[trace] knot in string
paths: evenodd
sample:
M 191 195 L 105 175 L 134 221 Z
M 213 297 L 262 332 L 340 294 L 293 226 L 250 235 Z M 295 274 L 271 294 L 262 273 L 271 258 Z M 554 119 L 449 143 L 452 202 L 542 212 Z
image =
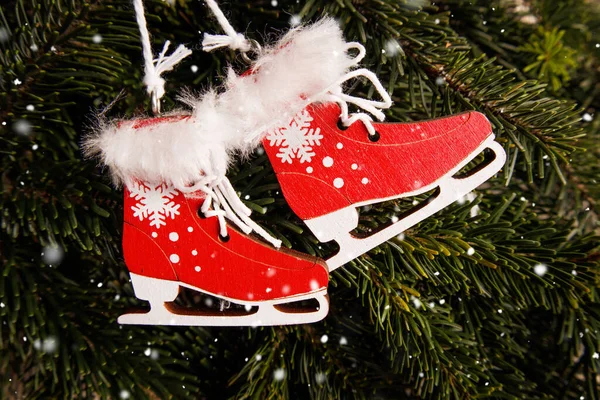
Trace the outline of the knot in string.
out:
M 207 4 L 213 13 L 226 35 L 214 35 L 205 33 L 204 38 L 202 43 L 204 51 L 209 52 L 219 48 L 226 47 L 246 53 L 252 49 L 252 43 L 242 34 L 236 32 L 219 7 L 215 0 L 206 0 Z
M 136 18 L 140 31 L 145 70 L 145 75 L 143 81 L 152 100 L 153 113 L 158 114 L 160 111 L 160 100 L 165 92 L 164 87 L 165 81 L 161 76 L 163 73 L 171 70 L 182 60 L 193 53 L 183 45 L 179 45 L 175 51 L 169 56 L 165 55 L 171 42 L 166 41 L 162 51 L 159 55 L 157 59 L 154 59 L 146 20 L 142 0 L 133 0 Z

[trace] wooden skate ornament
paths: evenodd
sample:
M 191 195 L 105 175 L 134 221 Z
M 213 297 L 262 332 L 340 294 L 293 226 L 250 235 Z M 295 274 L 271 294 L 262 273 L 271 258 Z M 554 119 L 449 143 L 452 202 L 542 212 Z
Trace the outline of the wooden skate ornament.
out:
M 255 326 L 297 324 L 319 321 L 328 314 L 328 300 L 326 294 L 328 271 L 323 262 L 314 257 L 287 250 L 278 250 L 229 226 L 226 235 L 222 234 L 218 216 L 206 217 L 201 211 L 207 196 L 203 191 L 186 194 L 164 184 L 154 185 L 135 181 L 125 192 L 125 209 L 123 241 L 123 251 L 136 296 L 149 302 L 151 308 L 148 313 L 131 313 L 120 316 L 117 322 L 130 324 L 223 326 Z M 172 302 L 178 295 L 181 286 L 215 297 L 220 300 L 245 306 L 245 310 L 225 310 L 192 311 L 176 307 Z M 280 306 L 313 298 L 318 301 L 318 307 L 290 310 Z M 254 305 L 258 307 L 257 311 L 249 312 Z
M 331 272 L 349 261 L 397 235 L 464 196 L 497 173 L 505 163 L 506 157 L 503 148 L 495 141 L 489 121 L 482 114 L 475 112 L 415 123 L 371 123 L 376 133 L 371 135 L 361 120 L 344 127 L 341 107 L 337 103 L 313 104 L 297 115 L 288 125 L 270 132 L 263 138 L 263 145 L 270 159 L 287 202 L 321 242 L 335 240 L 341 249 L 326 262 Z M 356 237 L 350 233 L 358 226 L 357 207 L 425 193 L 437 188 L 436 193 L 429 199 L 403 215 L 393 224 L 369 236 Z M 454 176 L 485 149 L 491 150 L 488 158 L 463 176 Z

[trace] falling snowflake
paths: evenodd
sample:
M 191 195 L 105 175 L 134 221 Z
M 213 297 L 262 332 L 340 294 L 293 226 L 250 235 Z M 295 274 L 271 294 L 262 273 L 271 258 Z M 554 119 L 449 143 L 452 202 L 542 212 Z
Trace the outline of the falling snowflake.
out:
M 134 217 L 138 217 L 142 221 L 147 218 L 150 220 L 150 225 L 159 228 L 167 223 L 164 221 L 169 217 L 173 220 L 179 213 L 180 205 L 171 200 L 179 193 L 174 188 L 170 188 L 163 184 L 152 188 L 136 182 L 130 190 L 130 196 L 137 201 L 136 205 L 131 207 L 134 212 Z
M 320 141 L 323 137 L 320 133 L 320 128 L 311 128 L 312 117 L 305 109 L 294 117 L 289 126 L 277 129 L 268 133 L 267 138 L 271 146 L 280 146 L 277 157 L 282 159 L 282 163 L 292 163 L 292 159 L 299 159 L 300 163 L 309 162 L 310 164 L 312 157 L 316 155 L 312 150 L 314 145 L 320 146 Z

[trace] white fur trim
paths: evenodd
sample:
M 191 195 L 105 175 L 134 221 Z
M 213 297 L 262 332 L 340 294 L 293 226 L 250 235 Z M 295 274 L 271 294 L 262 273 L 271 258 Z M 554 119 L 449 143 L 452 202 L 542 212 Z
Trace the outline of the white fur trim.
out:
M 253 151 L 264 134 L 286 123 L 307 105 L 314 102 L 349 70 L 353 59 L 345 52 L 348 48 L 338 24 L 332 19 L 324 19 L 317 23 L 290 31 L 277 43 L 265 51 L 252 67 L 253 74 L 238 77 L 230 68 L 225 89 L 220 95 L 210 90 L 199 99 L 188 95 L 182 100 L 193 108 L 192 116 L 188 119 L 151 125 L 134 130 L 134 121 L 118 123 L 103 122 L 96 133 L 84 141 L 84 149 L 87 155 L 100 155 L 102 162 L 110 168 L 113 175 L 120 182 L 140 179 L 149 182 L 165 182 L 178 187 L 201 180 L 208 175 L 224 176 L 231 156 L 235 154 L 247 154 Z

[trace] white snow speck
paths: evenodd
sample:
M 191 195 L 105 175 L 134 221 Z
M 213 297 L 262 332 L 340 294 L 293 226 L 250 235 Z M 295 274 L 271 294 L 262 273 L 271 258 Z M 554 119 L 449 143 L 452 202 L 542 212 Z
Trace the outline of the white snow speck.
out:
M 313 279 L 313 280 L 310 281 L 310 286 L 311 290 L 317 290 L 319 289 L 319 285 L 317 281 Z
M 266 288 L 266 293 L 270 293 L 272 290 L 272 288 L 268 288 L 270 287 Z
M 320 372 L 315 375 L 316 383 L 320 385 L 326 382 L 326 377 L 325 373 L 321 372 Z
M 313 171 L 313 167 L 310 167 L 310 166 L 306 168 L 306 172 L 308 173 L 312 173 Z
M 400 234 L 396 236 L 397 239 L 401 241 L 403 241 L 405 239 L 405 235 L 404 233 L 400 233 Z
M 22 84 L 22 81 L 21 81 L 17 78 L 13 80 L 13 84 L 17 86 Z
M 169 257 L 170 261 L 173 263 L 178 263 L 180 261 L 180 257 L 176 254 L 171 254 Z
M 385 53 L 388 54 L 393 57 L 394 56 L 398 55 L 399 53 L 403 53 L 400 45 L 395 39 L 391 39 L 387 41 L 386 42 L 384 46 Z
M 191 233 L 192 231 L 193 233 L 193 226 L 192 228 L 191 226 L 187 228 L 187 231 Z
M 577 276 L 577 271 L 576 270 L 572 270 L 572 273 L 571 271 L 572 275 Z
M 120 399 L 129 399 L 130 397 L 130 393 L 126 390 L 121 390 L 119 394 Z
M 0 302 L 0 308 L 4 308 L 5 306 L 6 305 L 2 302 Z
M 201 267 L 199 266 L 195 266 L 194 269 L 196 272 L 200 272 L 201 271 Z
M 54 245 L 56 246 L 48 246 L 44 247 L 41 254 L 42 256 L 42 260 L 45 264 L 50 265 L 56 265 L 61 263 L 64 257 L 64 251 L 61 247 Z
M 282 288 L 282 292 L 283 294 L 287 294 L 290 293 L 290 286 L 286 284 Z
M 343 148 L 343 144 L 340 142 L 338 143 L 337 143 L 336 147 L 337 149 L 341 149 Z
M 99 44 L 101 43 L 103 39 L 101 35 L 99 34 L 95 34 L 92 38 L 93 43 Z
M 326 335 L 322 335 L 322 337 L 320 339 L 321 343 L 327 343 L 329 338 L 328 339 L 328 335 L 324 334 Z
M 598 352 L 594 352 L 593 356 L 591 356 L 595 359 L 599 359 L 600 358 L 600 354 Z
M 323 158 L 322 163 L 324 166 L 328 168 L 332 166 L 334 162 L 333 158 L 327 156 Z
M 423 378 L 424 377 L 424 373 L 423 372 L 419 372 L 419 374 L 418 374 L 420 378 Z
M 539 276 L 544 276 L 547 272 L 548 269 L 546 265 L 542 264 L 536 264 L 534 267 L 534 272 Z
M 440 19 L 435 19 L 434 23 L 435 21 L 435 24 L 440 24 L 441 20 L 440 22 Z
M 503 311 L 502 309 L 498 309 L 497 311 L 500 315 L 501 313 L 502 315 Z
M 445 84 L 445 79 L 443 77 L 439 76 L 440 77 L 437 77 L 435 81 L 436 85 L 441 86 Z
M 588 113 L 586 113 L 582 116 L 582 120 L 586 122 L 591 122 L 593 119 L 592 115 Z
M 369 183 L 369 179 L 365 177 L 363 179 L 362 177 L 361 183 L 363 184 L 367 184 Z
M 169 239 L 173 242 L 174 242 L 178 241 L 179 237 L 178 233 L 176 232 L 171 232 L 169 235 Z
M 190 68 L 193 73 L 197 73 L 199 69 L 197 65 L 192 65 Z
M 261 361 L 262 359 L 262 355 L 258 354 L 255 356 L 256 361 Z
M 19 119 L 14 122 L 12 126 L 14 132 L 20 135 L 25 136 L 29 135 L 32 131 L 32 126 L 30 122 L 24 119 Z
M 343 345 L 347 345 L 348 343 L 348 341 L 346 337 L 342 336 L 341 338 L 340 336 L 339 344 L 343 346 Z
M 339 178 L 335 178 L 333 182 L 334 187 L 338 188 L 338 189 L 344 186 L 344 181 L 343 179 L 338 177 Z
M 271 2 L 271 6 L 273 7 L 277 7 L 278 3 L 278 1 L 276 0 L 272 0 Z
M 157 238 L 158 237 L 158 233 L 156 232 L 152 232 L 152 234 L 151 234 L 153 238 Z
M 3 28 L 0 28 L 0 43 L 7 42 L 10 36 L 10 35 L 9 31 L 5 28 L 1 27 Z
M 355 163 L 354 162 L 351 166 L 352 171 L 353 170 L 357 170 L 358 169 L 358 165 Z
M 446 304 L 444 303 L 446 302 L 445 299 L 440 299 L 439 302 L 440 305 Z
M 36 110 L 35 109 L 35 106 L 31 104 L 30 104 L 26 106 L 26 110 L 31 112 L 32 111 Z
M 41 346 L 42 351 L 46 352 L 47 353 L 54 353 L 57 351 L 58 347 L 58 340 L 54 337 L 48 337 L 42 341 Z
M 474 248 L 470 247 L 469 247 L 467 251 L 468 256 L 469 255 L 473 255 L 475 252 Z
M 302 21 L 300 16 L 298 15 L 292 15 L 289 21 L 290 25 L 293 27 L 295 27 L 301 24 Z
M 285 377 L 286 373 L 285 369 L 281 368 L 279 368 L 275 370 L 273 374 L 273 379 L 276 381 L 282 381 Z

